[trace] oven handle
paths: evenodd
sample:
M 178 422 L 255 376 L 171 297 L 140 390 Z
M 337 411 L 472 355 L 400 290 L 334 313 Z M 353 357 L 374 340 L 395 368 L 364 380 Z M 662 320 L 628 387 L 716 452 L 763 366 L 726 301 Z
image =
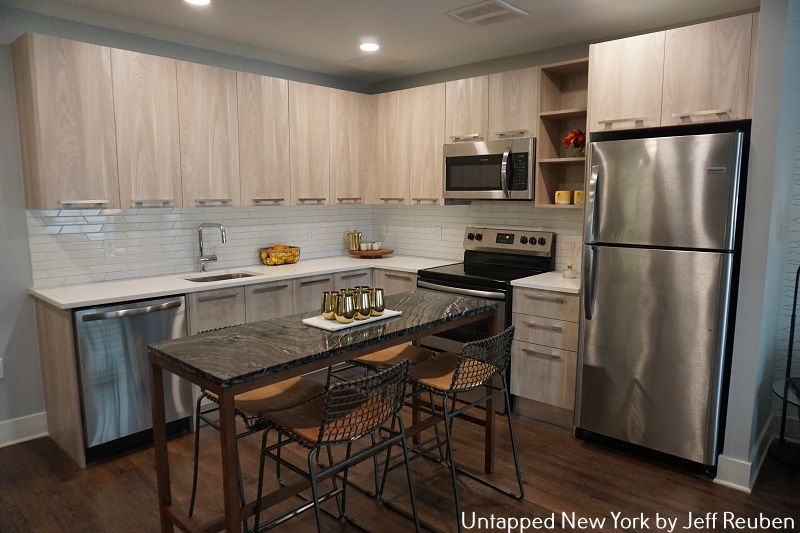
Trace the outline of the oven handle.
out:
M 487 291 L 446 286 L 418 280 L 417 285 L 419 287 L 444 292 L 495 300 L 505 300 L 506 297 L 505 293 L 492 291 Z

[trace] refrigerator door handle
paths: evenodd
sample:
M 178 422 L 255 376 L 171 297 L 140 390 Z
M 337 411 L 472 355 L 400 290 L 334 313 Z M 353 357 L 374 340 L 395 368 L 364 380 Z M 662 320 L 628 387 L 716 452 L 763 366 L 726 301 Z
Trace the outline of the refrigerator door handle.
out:
M 598 181 L 600 177 L 600 164 L 592 164 L 590 169 L 587 186 L 585 213 L 585 233 L 584 238 L 586 243 L 592 243 L 596 241 L 595 232 L 599 224 L 598 197 L 597 198 L 598 186 Z
M 583 276 L 583 287 L 584 315 L 586 320 L 592 320 L 595 302 L 596 294 L 595 286 L 596 282 L 595 247 L 592 245 L 586 245 L 584 248 L 584 255 L 582 264 Z

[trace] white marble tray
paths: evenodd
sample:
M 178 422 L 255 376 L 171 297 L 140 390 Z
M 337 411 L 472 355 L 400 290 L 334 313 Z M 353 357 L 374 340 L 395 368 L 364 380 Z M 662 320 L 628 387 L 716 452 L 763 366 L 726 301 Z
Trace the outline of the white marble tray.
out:
M 401 311 L 386 309 L 382 315 L 362 320 L 355 320 L 351 323 L 347 324 L 340 323 L 335 320 L 328 320 L 319 315 L 314 317 L 302 319 L 302 322 L 307 325 L 328 331 L 336 331 L 364 325 L 402 315 Z

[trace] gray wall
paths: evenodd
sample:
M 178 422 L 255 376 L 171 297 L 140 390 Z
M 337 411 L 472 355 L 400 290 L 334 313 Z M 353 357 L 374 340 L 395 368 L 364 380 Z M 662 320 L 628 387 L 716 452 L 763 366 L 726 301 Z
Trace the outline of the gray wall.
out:
M 0 46 L 0 356 L 4 359 L 5 379 L 0 380 L 0 421 L 37 413 L 43 410 L 42 392 L 32 299 L 27 295 L 27 288 L 32 284 L 30 258 L 18 135 L 13 73 L 10 46 Z

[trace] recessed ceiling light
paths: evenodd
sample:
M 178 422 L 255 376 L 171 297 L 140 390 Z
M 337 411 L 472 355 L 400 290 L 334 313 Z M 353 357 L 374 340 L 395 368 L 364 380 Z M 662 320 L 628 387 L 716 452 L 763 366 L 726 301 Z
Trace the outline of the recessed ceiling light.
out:
M 212 0 L 183 0 L 187 3 L 192 5 L 201 6 L 209 5 L 211 1 Z
M 360 44 L 360 49 L 365 52 L 375 52 L 379 50 L 380 48 L 379 44 L 378 44 L 374 42 L 364 42 Z

